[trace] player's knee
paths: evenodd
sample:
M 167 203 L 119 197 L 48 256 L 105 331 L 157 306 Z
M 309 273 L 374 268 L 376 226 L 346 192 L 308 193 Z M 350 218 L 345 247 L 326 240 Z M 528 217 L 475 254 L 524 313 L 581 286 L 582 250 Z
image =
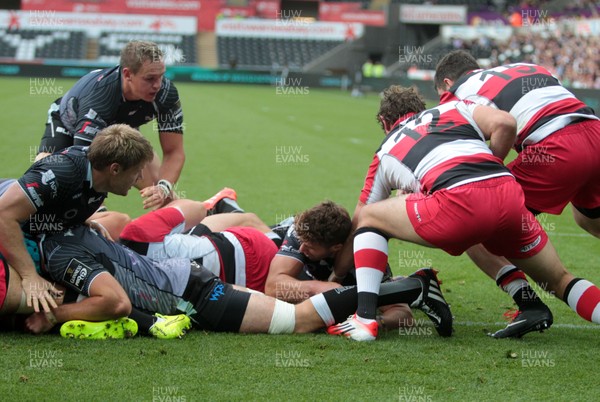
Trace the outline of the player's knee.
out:
M 576 223 L 583 229 L 594 236 L 600 239 L 600 218 L 595 219 L 591 219 L 579 214 L 578 213 L 575 217 Z
M 280 300 L 276 300 L 274 309 L 270 325 L 268 331 L 269 334 L 288 334 L 295 331 L 296 323 L 296 310 L 294 305 Z

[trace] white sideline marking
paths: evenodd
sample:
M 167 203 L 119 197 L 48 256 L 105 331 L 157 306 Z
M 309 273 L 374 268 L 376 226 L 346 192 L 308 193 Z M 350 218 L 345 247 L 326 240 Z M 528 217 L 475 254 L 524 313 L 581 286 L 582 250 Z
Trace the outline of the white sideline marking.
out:
M 561 233 L 551 232 L 547 234 L 550 236 L 554 236 L 573 237 L 588 237 L 592 238 L 593 236 L 587 233 Z
M 464 321 L 453 322 L 453 325 L 458 326 L 474 327 L 475 326 L 489 327 L 496 326 L 502 326 L 502 327 L 506 326 L 508 322 L 502 322 L 490 323 L 486 322 Z M 549 328 L 556 328 L 579 329 L 585 329 L 600 330 L 600 325 L 595 325 L 573 324 L 554 324 Z

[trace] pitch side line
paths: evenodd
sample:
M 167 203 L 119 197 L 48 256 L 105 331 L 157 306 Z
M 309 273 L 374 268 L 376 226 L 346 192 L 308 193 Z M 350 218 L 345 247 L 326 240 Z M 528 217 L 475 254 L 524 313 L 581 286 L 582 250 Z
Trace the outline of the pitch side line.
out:
M 506 326 L 507 322 L 502 322 L 490 323 L 486 322 L 464 321 L 453 322 L 453 325 L 458 326 L 475 327 L 482 326 L 480 327 L 502 326 Z M 583 329 L 600 330 L 600 325 L 593 325 L 571 324 L 553 324 L 550 328 L 556 328 L 579 329 Z
M 585 233 L 561 233 L 551 232 L 549 233 L 547 232 L 549 236 L 553 236 L 572 237 L 588 237 L 593 238 L 593 236 L 589 234 Z

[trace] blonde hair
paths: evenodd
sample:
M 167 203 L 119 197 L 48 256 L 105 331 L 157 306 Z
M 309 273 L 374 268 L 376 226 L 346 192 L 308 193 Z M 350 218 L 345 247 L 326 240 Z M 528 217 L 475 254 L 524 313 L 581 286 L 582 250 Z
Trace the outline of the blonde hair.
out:
M 163 53 L 156 43 L 148 41 L 132 40 L 122 49 L 120 57 L 120 64 L 121 68 L 127 67 L 134 74 L 138 72 L 146 61 L 157 62 L 163 62 Z
M 125 124 L 114 124 L 103 129 L 96 135 L 89 147 L 88 158 L 93 168 L 99 170 L 103 169 L 113 163 L 118 163 L 122 168 L 126 170 L 132 166 L 136 166 L 144 162 L 150 162 L 154 155 L 152 146 L 148 140 L 138 131 Z

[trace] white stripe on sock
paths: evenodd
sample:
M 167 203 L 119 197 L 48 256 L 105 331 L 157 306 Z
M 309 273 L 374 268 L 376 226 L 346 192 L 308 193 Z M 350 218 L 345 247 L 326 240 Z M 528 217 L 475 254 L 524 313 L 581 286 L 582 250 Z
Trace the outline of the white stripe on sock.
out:
M 586 280 L 579 280 L 571 289 L 569 293 L 567 302 L 570 307 L 577 313 L 577 304 L 579 300 L 583 294 L 586 290 L 594 285 L 590 282 Z
M 388 243 L 386 239 L 382 236 L 376 233 L 372 232 L 363 232 L 354 237 L 354 252 L 364 249 L 373 249 L 381 251 L 387 254 L 388 248 Z
M 383 272 L 377 269 L 368 267 L 360 267 L 362 268 L 357 268 L 355 272 L 357 285 L 357 292 L 366 292 L 378 294 L 383 276 Z

